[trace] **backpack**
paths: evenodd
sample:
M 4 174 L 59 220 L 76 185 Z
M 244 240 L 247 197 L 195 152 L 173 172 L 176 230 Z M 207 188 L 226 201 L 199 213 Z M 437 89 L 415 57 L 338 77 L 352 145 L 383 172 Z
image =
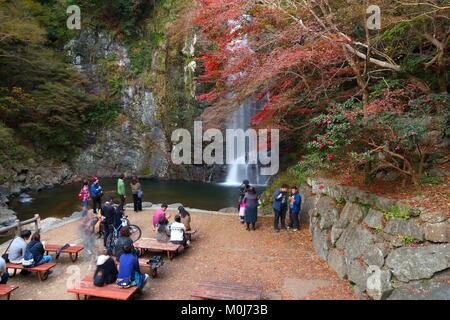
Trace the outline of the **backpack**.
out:
M 78 195 L 78 199 L 81 201 L 83 201 L 84 197 L 84 194 L 83 189 L 81 189 Z
M 22 266 L 27 267 L 33 267 L 35 263 L 33 256 L 33 254 L 28 250 L 26 250 L 24 254 L 22 262 Z

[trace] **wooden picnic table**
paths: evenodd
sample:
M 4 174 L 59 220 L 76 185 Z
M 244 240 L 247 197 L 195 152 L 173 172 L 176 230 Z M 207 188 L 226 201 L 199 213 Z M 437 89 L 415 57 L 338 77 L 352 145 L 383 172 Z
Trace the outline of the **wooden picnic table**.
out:
M 134 296 L 139 287 L 135 286 L 128 288 L 121 288 L 115 283 L 110 284 L 106 284 L 101 287 L 95 286 L 93 283 L 93 276 L 86 276 L 80 283 L 79 287 L 76 287 L 68 289 L 67 292 L 71 293 L 75 293 L 78 300 L 80 300 L 80 296 L 84 294 L 84 299 L 86 300 L 90 297 L 94 297 L 110 299 L 115 300 L 130 300 Z
M 9 300 L 10 300 L 10 296 L 13 291 L 19 288 L 20 287 L 16 285 L 0 284 L 0 296 L 6 296 L 6 299 Z
M 191 295 L 193 297 L 204 299 L 219 300 L 260 300 L 262 292 L 262 287 L 253 285 L 248 285 L 230 281 L 200 281 L 197 285 Z
M 179 248 L 183 245 L 178 244 L 174 244 L 170 242 L 167 243 L 159 242 L 155 239 L 149 238 L 142 238 L 140 239 L 134 243 L 134 247 L 139 250 L 139 256 L 143 255 L 146 251 L 160 251 L 167 252 L 167 255 L 170 260 L 172 260 L 174 255 L 178 252 Z
M 50 269 L 54 268 L 57 265 L 54 263 L 45 263 L 38 266 L 29 267 L 25 267 L 21 264 L 17 264 L 7 263 L 6 266 L 7 270 L 9 269 L 13 269 L 14 271 L 11 277 L 15 277 L 17 270 L 22 270 L 33 271 L 37 273 L 37 276 L 40 281 L 43 281 L 47 279 L 49 274 Z
M 81 252 L 84 248 L 83 246 L 79 245 L 69 245 L 71 246 L 62 250 L 61 249 L 61 253 L 66 253 L 70 255 L 71 262 L 75 262 L 78 258 L 79 252 Z M 56 252 L 64 245 L 50 244 L 45 244 L 44 248 L 46 252 L 47 256 L 49 252 Z

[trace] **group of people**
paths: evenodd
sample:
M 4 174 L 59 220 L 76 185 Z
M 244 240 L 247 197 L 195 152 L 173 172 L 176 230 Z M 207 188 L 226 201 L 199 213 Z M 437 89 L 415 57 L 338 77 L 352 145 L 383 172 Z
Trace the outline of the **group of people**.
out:
M 5 252 L 0 259 L 0 284 L 6 284 L 9 277 L 6 267 L 6 263 L 19 264 L 27 267 L 38 266 L 42 264 L 52 262 L 52 257 L 45 254 L 44 244 L 41 241 L 40 233 L 36 232 L 32 234 L 30 230 L 22 230 L 19 235 L 12 240 L 8 246 Z M 20 274 L 25 276 L 30 272 L 26 270 L 22 270 Z
M 83 181 L 83 185 L 78 195 L 78 197 L 82 204 L 83 210 L 83 216 L 87 213 L 90 199 L 92 199 L 93 214 L 97 214 L 97 210 L 100 210 L 102 206 L 102 198 L 104 194 L 103 188 L 100 184 L 98 177 L 93 176 L 91 180 L 91 184 L 89 187 L 89 180 L 85 178 Z M 132 176 L 130 186 L 133 197 L 134 211 L 137 212 L 142 211 L 142 202 L 143 192 L 142 187 L 137 177 L 138 176 Z M 117 193 L 119 197 L 120 201 L 119 206 L 124 207 L 126 199 L 125 174 L 121 174 L 117 181 Z
M 297 187 L 292 185 L 290 194 L 288 194 L 288 187 L 285 183 L 273 193 L 272 205 L 274 212 L 274 228 L 275 232 L 279 232 L 279 223 L 281 223 L 281 228 L 284 232 L 288 227 L 294 231 L 298 231 L 299 227 L 300 227 L 299 216 L 301 210 L 302 198 Z M 244 180 L 240 187 L 239 208 L 238 206 L 240 222 L 246 225 L 246 231 L 256 230 L 259 197 L 256 192 L 255 188 L 251 186 L 248 180 Z M 289 223 L 286 227 L 286 216 L 289 211 Z
M 115 244 L 113 254 L 115 258 L 109 255 L 100 255 L 97 260 L 97 266 L 94 275 L 94 285 L 101 286 L 111 283 L 117 283 L 118 286 L 126 288 L 132 286 L 136 286 L 141 290 L 145 285 L 149 277 L 148 274 L 142 273 L 139 266 L 138 251 L 134 248 L 132 239 L 130 237 L 130 230 L 128 226 L 124 226 L 120 228 L 119 235 L 120 235 Z M 157 232 L 156 239 L 160 242 L 169 242 L 183 245 L 184 247 L 188 247 L 190 242 L 189 238 L 185 232 L 191 230 L 191 217 L 188 211 L 182 206 L 178 207 L 178 213 L 174 218 L 174 222 L 169 224 L 169 219 L 172 217 L 167 213 L 168 205 L 164 204 L 156 210 L 153 216 L 153 227 Z M 119 268 L 116 267 L 116 262 L 119 262 Z
M 174 218 L 174 222 L 169 224 L 169 220 L 171 217 L 167 212 L 168 204 L 162 204 L 161 208 L 157 209 L 153 217 L 153 226 L 157 233 L 156 237 L 157 241 L 166 243 L 171 242 L 177 244 L 181 244 L 185 247 L 189 246 L 190 242 L 189 237 L 186 232 L 191 230 L 191 216 L 187 210 L 182 206 L 178 206 L 178 214 Z

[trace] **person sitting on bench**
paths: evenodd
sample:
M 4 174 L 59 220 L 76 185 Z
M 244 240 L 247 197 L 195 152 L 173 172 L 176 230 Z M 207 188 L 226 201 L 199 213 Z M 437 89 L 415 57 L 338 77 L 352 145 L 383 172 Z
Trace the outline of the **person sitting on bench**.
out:
M 0 284 L 6 284 L 7 282 L 9 277 L 9 273 L 7 271 L 6 264 L 5 260 L 1 257 L 0 258 Z
M 102 286 L 116 282 L 118 274 L 118 270 L 117 269 L 116 264 L 113 259 L 109 256 L 105 255 L 100 255 L 97 260 L 97 266 L 94 275 L 93 281 L 94 285 L 101 287 Z
M 167 204 L 163 203 L 160 208 L 156 210 L 153 216 L 153 227 L 156 229 L 158 227 L 159 221 L 161 217 L 166 217 L 167 221 L 170 217 L 170 215 L 166 215 L 166 213 L 168 206 Z
M 120 258 L 123 253 L 123 248 L 127 246 L 132 246 L 134 252 L 133 242 L 131 238 L 130 237 L 131 234 L 129 226 L 125 226 L 120 229 L 119 233 L 119 237 L 115 245 L 115 256 L 117 261 L 119 262 Z
M 34 262 L 34 266 L 43 265 L 41 264 L 49 263 L 52 261 L 52 257 L 49 255 L 44 255 L 45 251 L 44 247 L 41 241 L 40 240 L 40 234 L 37 232 L 32 235 L 30 243 L 27 246 L 26 251 L 28 251 L 32 254 Z
M 7 252 L 9 262 L 15 264 L 21 264 L 27 245 L 27 241 L 30 239 L 31 235 L 31 231 L 29 230 L 23 230 L 20 232 L 20 236 L 16 237 L 11 243 Z
M 190 241 L 188 240 L 187 240 L 185 232 L 186 232 L 186 228 L 184 224 L 182 223 L 181 222 L 181 216 L 177 214 L 174 219 L 176 221 L 170 225 L 170 242 L 176 244 L 181 244 L 185 247 L 189 246 Z
M 138 257 L 134 254 L 133 250 L 133 246 L 127 246 L 123 247 L 123 253 L 120 258 L 119 275 L 118 273 L 117 285 L 123 288 L 128 288 L 132 286 L 137 286 L 141 290 L 143 289 L 149 277 L 148 274 L 142 273 L 141 274 Z
M 156 240 L 159 242 L 168 243 L 170 240 L 171 232 L 169 228 L 168 227 L 168 221 L 166 217 L 165 216 L 161 216 L 159 220 L 156 237 Z

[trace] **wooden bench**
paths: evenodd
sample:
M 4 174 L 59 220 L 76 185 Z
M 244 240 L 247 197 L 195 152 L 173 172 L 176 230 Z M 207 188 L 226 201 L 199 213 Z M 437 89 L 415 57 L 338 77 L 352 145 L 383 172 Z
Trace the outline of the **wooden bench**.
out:
M 14 270 L 13 274 L 10 276 L 14 277 L 16 274 L 17 270 L 24 270 L 36 272 L 39 280 L 43 281 L 47 279 L 49 274 L 49 271 L 57 265 L 54 263 L 47 263 L 32 267 L 25 267 L 21 265 L 23 264 L 17 264 L 7 263 L 6 266 L 7 270 L 12 269 Z
M 80 283 L 79 287 L 76 287 L 68 289 L 67 292 L 71 293 L 75 293 L 78 300 L 80 300 L 80 296 L 84 294 L 84 299 L 86 300 L 90 297 L 94 297 L 110 299 L 115 300 L 130 300 L 135 294 L 139 290 L 136 286 L 128 288 L 120 288 L 116 283 L 110 284 L 105 285 L 101 287 L 95 286 L 93 283 L 93 276 L 86 276 Z
M 204 299 L 221 300 L 261 300 L 262 287 L 256 286 L 247 285 L 235 282 L 227 281 L 202 281 L 199 282 L 191 295 L 193 297 Z
M 148 238 L 141 238 L 141 239 L 137 241 L 134 243 L 134 247 L 139 250 L 139 256 L 141 256 L 147 251 L 160 251 L 167 252 L 167 257 L 168 255 L 169 260 L 172 260 L 174 256 L 182 245 L 178 244 L 174 244 L 169 242 L 167 243 L 158 242 L 156 239 Z
M 10 300 L 10 296 L 13 291 L 19 288 L 20 287 L 16 285 L 0 284 L 0 296 L 6 296 L 6 299 L 9 300 Z
M 70 255 L 71 262 L 75 262 L 78 258 L 79 252 L 83 250 L 84 248 L 83 246 L 79 245 L 71 245 L 68 248 L 61 250 L 61 253 L 66 253 Z M 50 244 L 45 244 L 44 248 L 46 252 L 46 256 L 50 252 L 56 253 L 61 247 L 64 247 L 62 245 Z

